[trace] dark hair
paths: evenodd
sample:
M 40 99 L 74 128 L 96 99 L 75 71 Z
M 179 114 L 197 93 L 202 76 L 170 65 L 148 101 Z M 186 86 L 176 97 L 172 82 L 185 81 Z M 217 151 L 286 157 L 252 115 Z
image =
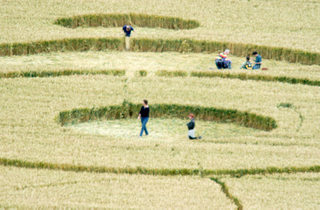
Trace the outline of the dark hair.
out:
M 250 56 L 247 56 L 246 59 L 248 62 L 250 60 Z
M 148 105 L 148 100 L 145 99 L 143 100 L 144 104 Z
M 251 54 L 253 55 L 257 55 L 258 53 L 259 52 L 255 51 Z

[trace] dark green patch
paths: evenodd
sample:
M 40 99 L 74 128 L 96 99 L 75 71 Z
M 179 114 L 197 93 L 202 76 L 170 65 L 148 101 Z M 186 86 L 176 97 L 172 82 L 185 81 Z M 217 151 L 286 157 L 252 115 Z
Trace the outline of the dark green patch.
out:
M 280 108 L 278 107 L 287 108 L 293 108 L 293 104 L 289 103 L 281 103 L 276 107 Z
M 138 70 L 138 76 L 143 77 L 147 76 L 148 72 L 144 70 L 140 70 L 139 72 Z

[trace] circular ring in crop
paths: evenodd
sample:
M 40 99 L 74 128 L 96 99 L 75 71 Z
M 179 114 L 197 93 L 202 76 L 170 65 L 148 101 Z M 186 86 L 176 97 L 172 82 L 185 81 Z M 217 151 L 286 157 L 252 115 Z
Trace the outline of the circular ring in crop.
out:
M 239 110 L 225 109 L 221 109 L 210 107 L 203 107 L 172 104 L 153 104 L 151 107 L 152 113 L 152 117 L 157 118 L 157 117 L 172 118 L 180 118 L 184 119 L 190 113 L 194 113 L 197 117 L 197 119 L 208 121 L 212 121 L 230 123 L 234 123 L 246 127 L 269 131 L 277 127 L 276 121 L 272 118 L 251 113 L 238 111 Z M 121 105 L 118 105 L 95 108 L 83 108 L 60 112 L 58 118 L 59 123 L 63 126 L 67 123 L 74 123 L 85 122 L 95 120 L 106 120 L 128 118 L 136 118 L 141 106 L 140 104 L 134 104 L 125 102 Z
M 136 14 L 132 13 L 130 14 L 94 14 L 75 16 L 72 17 L 60 18 L 55 21 L 55 24 L 60 25 L 65 27 L 74 28 L 82 26 L 89 27 L 96 27 L 100 26 L 105 27 L 117 27 L 129 24 L 140 27 L 158 28 L 173 29 L 177 30 L 186 29 L 192 29 L 196 28 L 200 26 L 199 22 L 195 20 L 185 20 L 181 18 L 173 17 L 161 16 L 141 14 Z

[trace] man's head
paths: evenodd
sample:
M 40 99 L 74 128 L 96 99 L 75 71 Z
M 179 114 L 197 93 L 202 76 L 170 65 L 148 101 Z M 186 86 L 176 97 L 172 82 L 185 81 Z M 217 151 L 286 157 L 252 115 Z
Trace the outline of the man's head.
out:
M 188 115 L 189 119 L 193 119 L 194 118 L 194 114 L 192 113 L 191 113 Z
M 259 54 L 257 53 L 259 52 L 255 51 L 251 54 L 255 57 Z
M 148 104 L 148 100 L 144 99 L 143 101 L 143 105 L 147 106 Z
M 126 25 L 126 30 L 128 31 L 132 30 L 131 29 L 130 25 Z
M 224 54 L 228 55 L 230 52 L 229 48 L 228 50 L 227 48 L 224 52 Z
M 250 61 L 250 56 L 247 56 L 246 59 L 248 61 Z

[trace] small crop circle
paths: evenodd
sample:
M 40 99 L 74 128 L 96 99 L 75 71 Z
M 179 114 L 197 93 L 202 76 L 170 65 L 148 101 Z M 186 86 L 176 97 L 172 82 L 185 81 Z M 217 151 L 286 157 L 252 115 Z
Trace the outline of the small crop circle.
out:
M 175 17 L 159 16 L 155 15 L 137 14 L 132 13 L 130 14 L 94 14 L 75 16 L 72 17 L 60 18 L 55 21 L 55 24 L 71 28 L 76 28 L 81 26 L 88 27 L 100 27 L 98 26 L 107 27 L 117 27 L 129 24 L 140 27 L 159 28 L 172 29 L 176 30 L 187 29 L 192 29 L 196 28 L 200 26 L 199 22 L 195 20 L 185 20 L 181 18 Z

